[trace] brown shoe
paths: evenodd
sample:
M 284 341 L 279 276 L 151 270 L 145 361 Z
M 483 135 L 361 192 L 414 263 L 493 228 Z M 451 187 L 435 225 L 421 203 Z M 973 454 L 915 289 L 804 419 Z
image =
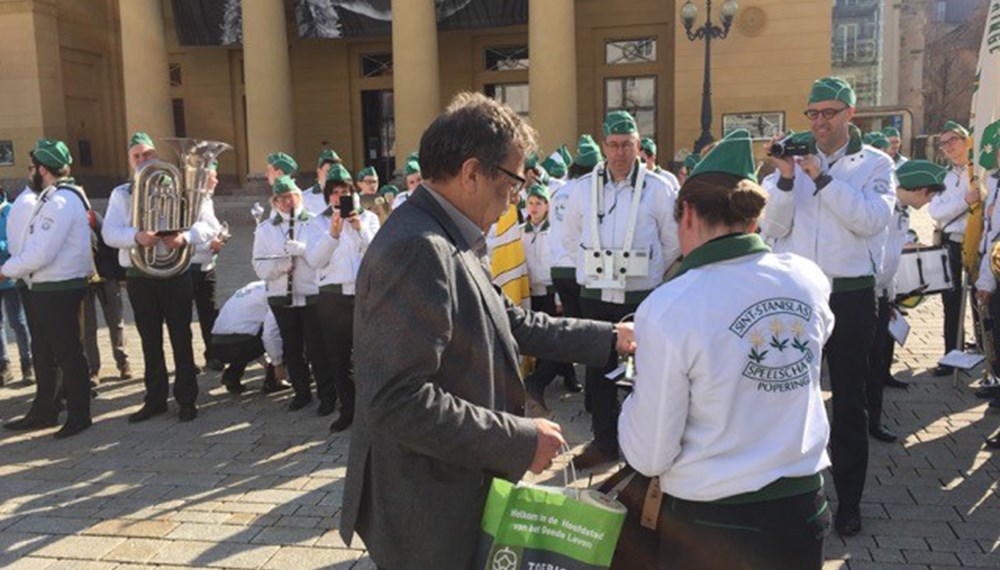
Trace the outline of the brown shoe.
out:
M 120 368 L 120 380 L 129 380 L 133 378 L 129 363 L 124 365 L 124 366 Z
M 585 446 L 584 450 L 573 458 L 573 464 L 576 469 L 581 470 L 588 469 L 602 465 L 616 462 L 620 459 L 616 449 L 615 453 L 609 453 L 599 447 L 592 441 Z

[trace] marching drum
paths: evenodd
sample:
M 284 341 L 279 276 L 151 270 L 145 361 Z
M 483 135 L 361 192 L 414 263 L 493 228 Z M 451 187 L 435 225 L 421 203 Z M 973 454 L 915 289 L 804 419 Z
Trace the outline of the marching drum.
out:
M 901 294 L 918 293 L 927 294 L 945 291 L 953 289 L 956 276 L 951 274 L 948 250 L 942 246 L 903 250 L 902 255 L 895 279 L 897 292 Z

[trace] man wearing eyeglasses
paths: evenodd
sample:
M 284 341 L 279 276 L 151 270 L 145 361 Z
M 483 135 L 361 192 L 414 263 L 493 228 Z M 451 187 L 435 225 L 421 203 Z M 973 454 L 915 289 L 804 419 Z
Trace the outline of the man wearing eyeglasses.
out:
M 762 228 L 763 236 L 774 243 L 774 252 L 792 252 L 816 262 L 832 282 L 830 302 L 837 324 L 824 348 L 833 393 L 831 435 L 832 472 L 839 502 L 834 525 L 840 536 L 855 536 L 861 529 L 860 505 L 868 462 L 868 423 L 866 415 L 865 385 L 869 374 L 869 355 L 876 323 L 875 277 L 879 273 L 895 201 L 892 161 L 887 155 L 862 143 L 860 131 L 850 123 L 855 113 L 856 96 L 852 87 L 840 77 L 825 77 L 813 83 L 806 112 L 817 153 L 803 157 L 771 157 L 776 171 L 764 180 L 763 186 L 770 196 Z
M 948 250 L 950 258 L 950 273 L 954 276 L 962 276 L 962 246 L 969 213 L 982 204 L 979 191 L 970 188 L 968 173 L 970 139 L 968 131 L 961 125 L 953 121 L 947 121 L 938 139 L 938 148 L 952 164 L 945 183 L 945 191 L 934 198 L 928 206 L 929 215 L 935 220 L 935 229 L 941 234 L 941 242 Z M 962 278 L 954 279 L 953 289 L 941 293 L 944 312 L 944 354 L 962 346 L 964 339 L 958 337 L 959 321 L 962 317 Z M 953 372 L 951 367 L 940 365 L 932 370 L 933 376 L 944 376 Z M 974 314 L 978 311 L 976 303 L 971 303 Z
M 566 209 L 562 242 L 566 251 L 577 252 L 576 281 L 582 286 L 580 304 L 583 317 L 610 322 L 618 322 L 635 312 L 641 302 L 663 281 L 668 268 L 680 257 L 680 249 L 673 211 L 678 189 L 675 182 L 649 171 L 639 157 L 640 137 L 635 119 L 626 111 L 612 111 L 605 119 L 603 148 L 608 160 L 572 183 Z M 587 367 L 585 404 L 591 413 L 594 438 L 574 460 L 575 467 L 583 469 L 618 460 L 619 456 L 617 425 L 620 410 L 615 383 L 604 376 L 619 365 L 613 357 L 602 366 Z

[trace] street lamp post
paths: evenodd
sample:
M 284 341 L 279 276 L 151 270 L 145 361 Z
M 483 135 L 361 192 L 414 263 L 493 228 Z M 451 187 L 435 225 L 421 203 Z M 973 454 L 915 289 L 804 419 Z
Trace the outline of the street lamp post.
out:
M 727 37 L 735 15 L 739 7 L 735 0 L 726 0 L 723 4 L 721 10 L 722 28 L 716 25 L 711 21 L 712 0 L 706 0 L 706 23 L 693 30 L 694 21 L 698 14 L 698 8 L 692 0 L 688 0 L 681 9 L 681 18 L 689 41 L 704 40 L 705 46 L 704 80 L 702 97 L 701 134 L 694 144 L 694 152 L 699 152 L 714 140 L 711 133 L 712 114 L 711 91 L 711 46 L 712 40 L 721 40 Z

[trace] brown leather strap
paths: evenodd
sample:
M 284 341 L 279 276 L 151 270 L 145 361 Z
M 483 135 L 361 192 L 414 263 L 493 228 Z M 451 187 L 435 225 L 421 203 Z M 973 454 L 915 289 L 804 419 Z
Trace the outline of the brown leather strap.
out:
M 649 483 L 646 494 L 640 521 L 643 527 L 652 530 L 657 530 L 658 522 L 663 495 L 659 483 L 659 477 L 652 477 Z

